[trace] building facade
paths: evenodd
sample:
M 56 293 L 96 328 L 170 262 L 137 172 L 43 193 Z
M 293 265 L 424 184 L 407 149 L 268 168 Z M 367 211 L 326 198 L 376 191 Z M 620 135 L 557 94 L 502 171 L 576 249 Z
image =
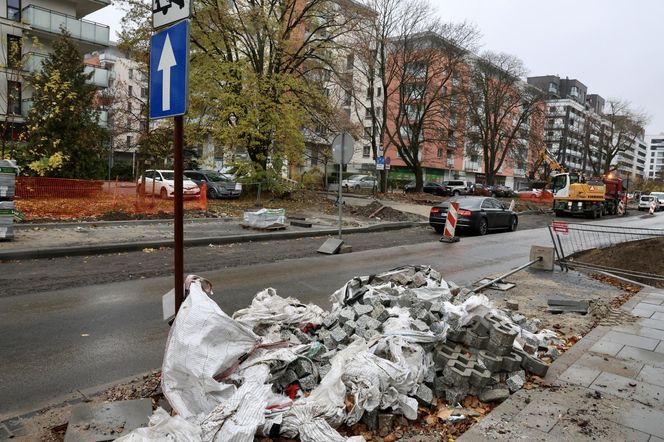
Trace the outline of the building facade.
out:
M 16 141 L 24 130 L 25 120 L 32 106 L 32 90 L 25 80 L 26 75 L 39 71 L 44 60 L 52 50 L 53 42 L 61 33 L 61 28 L 66 29 L 82 54 L 107 47 L 109 43 L 109 26 L 83 19 L 87 15 L 109 5 L 111 0 L 83 0 L 74 2 L 62 0 L 0 0 L 0 63 L 3 67 L 0 71 L 0 122 L 3 129 L 3 141 Z M 91 65 L 85 67 L 85 71 L 93 74 L 90 82 L 100 88 L 108 87 L 110 71 L 101 66 Z
M 664 181 L 664 134 L 662 133 L 656 135 L 645 135 L 645 143 L 647 147 L 647 153 L 645 175 L 646 180 L 653 180 Z

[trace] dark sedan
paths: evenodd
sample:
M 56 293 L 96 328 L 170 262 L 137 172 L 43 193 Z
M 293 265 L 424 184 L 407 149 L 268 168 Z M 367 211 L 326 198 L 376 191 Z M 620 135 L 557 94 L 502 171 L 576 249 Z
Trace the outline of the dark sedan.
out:
M 239 198 L 242 193 L 242 185 L 226 175 L 210 170 L 189 170 L 184 172 L 185 176 L 200 186 L 205 182 L 207 186 L 207 197 L 212 199 L 221 198 Z
M 510 187 L 502 185 L 496 185 L 492 187 L 493 192 L 496 197 L 510 197 L 514 196 L 514 191 Z
M 423 192 L 431 194 L 440 196 L 449 195 L 449 190 L 443 185 L 439 183 L 431 182 L 425 182 L 423 185 Z M 404 191 L 407 193 L 415 192 L 416 187 L 415 182 L 410 182 L 404 187 Z
M 457 197 L 453 197 L 449 200 L 459 202 L 459 208 L 457 222 L 457 229 L 470 230 L 482 235 L 492 231 L 501 230 L 516 231 L 518 224 L 518 215 L 504 206 L 501 202 L 491 197 L 471 196 L 461 196 Z M 447 214 L 449 206 L 449 202 L 443 202 L 431 208 L 429 222 L 432 227 L 439 233 L 443 234 Z

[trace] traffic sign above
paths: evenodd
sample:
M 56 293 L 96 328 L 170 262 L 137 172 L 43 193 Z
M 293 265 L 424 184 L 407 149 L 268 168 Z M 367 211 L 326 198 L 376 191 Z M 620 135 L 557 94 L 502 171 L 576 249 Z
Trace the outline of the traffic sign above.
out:
M 152 0 L 152 20 L 153 28 L 155 29 L 189 18 L 191 14 L 191 4 L 190 0 Z
M 150 39 L 150 76 L 149 115 L 150 119 L 156 119 L 186 114 L 188 102 L 189 22 L 186 20 L 156 33 Z
M 378 156 L 376 159 L 376 169 L 379 170 L 384 170 L 385 168 L 385 158 L 382 156 Z
M 337 135 L 334 139 L 332 145 L 332 157 L 336 164 L 348 164 L 350 161 L 354 153 L 354 145 L 355 141 L 351 134 L 347 132 Z

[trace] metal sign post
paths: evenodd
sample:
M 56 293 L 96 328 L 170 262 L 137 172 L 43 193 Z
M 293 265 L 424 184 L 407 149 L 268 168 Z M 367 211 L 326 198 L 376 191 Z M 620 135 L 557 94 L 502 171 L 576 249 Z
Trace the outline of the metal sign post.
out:
M 189 28 L 190 4 L 189 0 L 153 0 L 153 27 L 157 28 L 175 22 L 175 24 L 151 35 L 150 46 L 149 119 L 174 117 L 174 266 L 174 284 L 175 312 L 176 316 L 184 299 L 184 239 L 183 218 L 184 214 L 183 203 L 184 198 L 183 187 L 183 115 L 187 112 L 188 104 L 189 48 Z
M 355 141 L 350 133 L 344 132 L 334 138 L 332 145 L 332 154 L 333 160 L 339 164 L 338 191 L 339 223 L 339 229 L 338 234 L 340 241 L 342 238 L 342 218 L 343 202 L 342 187 L 343 165 L 349 163 L 354 153 L 354 145 Z

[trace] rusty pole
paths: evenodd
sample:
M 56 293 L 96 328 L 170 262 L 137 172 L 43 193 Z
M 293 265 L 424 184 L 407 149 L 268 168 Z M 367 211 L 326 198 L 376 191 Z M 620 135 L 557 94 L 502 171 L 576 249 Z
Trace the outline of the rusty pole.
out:
M 183 116 L 174 116 L 174 123 L 174 204 L 174 243 L 175 241 L 174 256 L 175 310 L 176 316 L 184 299 L 184 253 L 183 238 L 184 234 L 183 229 L 183 128 Z

